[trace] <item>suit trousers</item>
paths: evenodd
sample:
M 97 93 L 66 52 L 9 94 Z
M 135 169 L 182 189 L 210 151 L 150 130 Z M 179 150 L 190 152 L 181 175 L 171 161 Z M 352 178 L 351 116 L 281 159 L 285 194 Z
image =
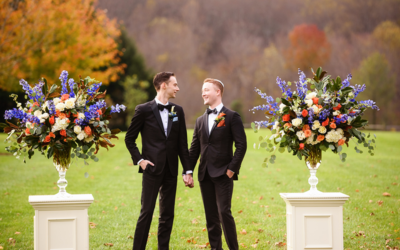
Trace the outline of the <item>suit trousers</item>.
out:
M 237 235 L 235 222 L 231 212 L 231 204 L 233 189 L 233 179 L 228 177 L 226 174 L 215 178 L 211 177 L 206 169 L 205 177 L 200 183 L 200 187 L 205 211 L 208 234 L 211 249 L 220 250 L 222 249 L 222 237 L 221 223 L 223 228 L 225 239 L 230 250 L 235 250 L 239 249 L 238 246 Z
M 158 194 L 159 194 L 159 214 L 158 237 L 158 249 L 161 250 L 169 249 L 169 244 L 173 223 L 175 202 L 177 183 L 177 176 L 173 176 L 167 163 L 163 171 L 160 175 L 152 175 L 145 171 L 143 172 L 142 181 L 141 208 L 139 219 L 138 219 L 135 231 L 133 245 L 133 250 L 144 250 L 146 246 L 155 206 Z

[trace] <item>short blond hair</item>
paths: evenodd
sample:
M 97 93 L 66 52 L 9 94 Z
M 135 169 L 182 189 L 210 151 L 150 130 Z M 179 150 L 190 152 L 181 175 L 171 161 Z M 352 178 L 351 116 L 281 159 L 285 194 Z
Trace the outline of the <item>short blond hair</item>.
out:
M 220 81 L 212 78 L 206 78 L 203 83 L 203 84 L 207 82 L 210 82 L 211 83 L 219 89 L 221 93 L 221 97 L 223 94 L 224 88 Z

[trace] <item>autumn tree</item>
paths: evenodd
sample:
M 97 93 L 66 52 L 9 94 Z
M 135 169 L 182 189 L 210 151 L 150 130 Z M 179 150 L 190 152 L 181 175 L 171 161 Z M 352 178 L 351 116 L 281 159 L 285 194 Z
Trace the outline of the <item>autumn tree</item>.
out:
M 389 110 L 393 110 L 394 100 L 396 90 L 395 81 L 395 77 L 391 70 L 389 63 L 385 56 L 376 51 L 366 59 L 362 61 L 358 69 L 354 74 L 352 84 L 357 84 L 359 85 L 366 84 L 366 90 L 360 94 L 358 100 L 365 100 L 370 99 L 376 102 L 381 111 L 377 112 L 369 109 L 366 113 L 367 118 L 370 122 L 370 124 L 387 124 L 391 125 L 395 118 L 392 112 L 388 112 Z
M 330 58 L 331 46 L 326 37 L 325 33 L 321 29 L 320 31 L 316 25 L 303 24 L 295 26 L 293 30 L 289 33 L 290 47 L 285 51 L 286 63 L 290 69 L 295 70 L 299 68 L 303 70 L 306 70 L 312 67 L 316 68 L 320 66 L 323 66 L 326 62 Z
M 37 82 L 40 77 L 44 77 L 53 82 L 57 82 L 61 70 L 67 70 L 73 78 L 77 78 L 79 74 L 84 77 L 88 75 L 101 81 L 106 85 L 110 81 L 116 81 L 119 72 L 123 71 L 123 65 L 118 65 L 117 57 L 118 51 L 115 39 L 120 33 L 116 21 L 108 19 L 104 11 L 95 9 L 96 0 L 33 0 L 29 1 L 11 0 L 0 0 L 0 89 L 7 91 L 14 91 L 19 90 L 18 80 L 22 78 L 31 83 Z M 100 70 L 106 66 L 107 70 Z

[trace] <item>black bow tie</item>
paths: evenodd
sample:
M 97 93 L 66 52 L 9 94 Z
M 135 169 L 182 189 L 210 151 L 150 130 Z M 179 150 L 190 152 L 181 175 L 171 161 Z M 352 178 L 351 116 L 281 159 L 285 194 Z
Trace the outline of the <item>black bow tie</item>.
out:
M 212 110 L 208 108 L 207 109 L 207 114 L 214 113 L 212 114 L 217 114 L 218 112 L 216 108 L 212 109 Z
M 167 109 L 169 112 L 171 109 L 171 105 L 166 105 L 158 104 L 158 108 L 160 111 L 164 111 L 162 110 Z

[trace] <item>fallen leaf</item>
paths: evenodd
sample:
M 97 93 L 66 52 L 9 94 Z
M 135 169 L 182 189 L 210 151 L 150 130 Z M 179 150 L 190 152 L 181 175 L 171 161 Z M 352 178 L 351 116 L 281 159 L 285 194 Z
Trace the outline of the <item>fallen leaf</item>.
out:
M 241 232 L 240 230 L 240 234 L 245 235 L 247 234 L 246 230 L 244 229 L 243 228 Z
M 119 207 L 115 206 L 114 210 L 117 210 L 118 208 Z
M 244 248 L 247 248 L 247 246 L 243 243 L 239 244 Z
M 358 188 L 357 190 L 356 188 L 355 192 L 359 192 Z
M 126 238 L 130 239 L 133 239 L 133 236 L 130 235 Z
M 390 193 L 384 192 L 382 195 L 386 197 L 390 197 L 392 195 Z
M 379 200 L 378 199 L 377 203 L 380 207 L 383 203 L 383 201 Z
M 9 237 L 8 242 L 10 246 L 15 246 L 16 240 L 12 238 L 10 238 Z
M 203 232 L 206 231 L 206 228 L 203 228 L 202 230 Z
M 96 225 L 98 225 L 93 222 L 89 222 L 89 225 L 91 229 L 97 228 L 96 227 Z
M 276 242 L 275 245 L 276 246 L 282 247 L 286 245 L 285 243 L 281 242 Z
M 113 245 L 113 243 L 104 243 L 105 246 L 108 246 L 112 247 Z
M 107 212 L 103 211 L 101 212 L 104 214 Z
M 262 233 L 264 230 L 260 228 L 258 230 L 259 233 Z
M 20 234 L 21 234 L 21 233 L 17 231 L 17 232 L 14 233 L 18 235 Z
M 237 213 L 241 214 L 243 211 L 244 210 L 241 210 Z
M 190 222 L 193 224 L 198 224 L 198 223 L 197 219 L 194 219 Z
M 374 216 L 375 215 L 372 211 L 370 215 L 370 216 Z
M 188 211 L 193 212 L 193 209 L 188 209 Z
M 262 200 L 263 198 L 263 196 L 260 196 L 259 200 Z

